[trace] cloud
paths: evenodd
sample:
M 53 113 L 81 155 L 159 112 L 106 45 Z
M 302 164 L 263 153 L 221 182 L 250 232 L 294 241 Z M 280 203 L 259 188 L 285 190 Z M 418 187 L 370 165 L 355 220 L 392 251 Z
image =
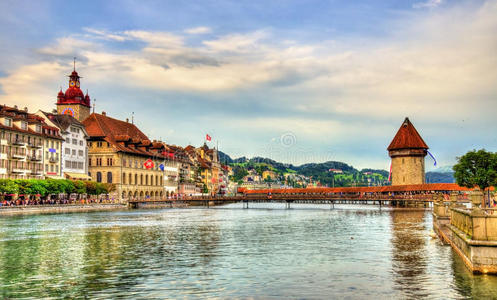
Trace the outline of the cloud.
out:
M 495 131 L 494 113 L 497 109 L 497 63 L 495 52 L 497 41 L 497 1 L 488 1 L 479 6 L 453 6 L 432 14 L 415 14 L 396 22 L 387 36 L 373 39 L 353 38 L 305 42 L 274 33 L 266 29 L 215 36 L 206 36 L 192 45 L 189 35 L 160 31 L 133 30 L 116 32 L 85 28 L 86 34 L 61 37 L 54 44 L 37 50 L 42 57 L 39 63 L 18 67 L 0 79 L 1 88 L 0 103 L 16 103 L 20 106 L 45 107 L 52 105 L 60 84 L 67 85 L 65 74 L 71 70 L 72 56 L 78 56 L 78 70 L 84 77 L 82 86 L 100 90 L 99 99 L 139 99 L 140 105 L 154 107 L 150 114 L 171 113 L 167 127 L 182 123 L 180 116 L 190 116 L 201 123 L 224 129 L 237 144 L 250 143 L 254 153 L 258 150 L 252 131 L 268 136 L 267 141 L 281 132 L 291 131 L 317 148 L 327 143 L 325 136 L 339 144 L 362 149 L 375 143 L 386 134 L 389 138 L 406 115 L 416 124 L 424 124 L 423 132 L 438 139 L 436 143 L 455 150 L 469 144 L 456 136 L 466 132 L 471 138 L 471 146 L 477 141 L 483 141 Z M 170 133 L 181 140 L 184 129 Z M 384 149 L 380 147 L 377 153 L 384 160 Z M 254 139 L 242 138 L 244 132 Z M 337 157 L 347 156 L 337 150 Z M 128 43 L 134 47 L 123 47 Z
M 439 6 L 445 1 L 441 0 L 428 0 L 424 2 L 418 2 L 413 4 L 413 8 L 434 8 Z
M 189 34 L 205 34 L 210 33 L 212 32 L 211 28 L 203 26 L 201 26 L 199 27 L 190 28 L 183 31 L 186 33 Z

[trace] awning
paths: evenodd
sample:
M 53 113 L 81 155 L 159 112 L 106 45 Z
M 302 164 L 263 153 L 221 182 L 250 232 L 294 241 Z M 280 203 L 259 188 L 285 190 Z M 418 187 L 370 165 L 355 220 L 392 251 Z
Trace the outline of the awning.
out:
M 86 174 L 80 173 L 65 172 L 64 174 L 66 178 L 70 179 L 83 180 L 91 180 L 91 177 Z

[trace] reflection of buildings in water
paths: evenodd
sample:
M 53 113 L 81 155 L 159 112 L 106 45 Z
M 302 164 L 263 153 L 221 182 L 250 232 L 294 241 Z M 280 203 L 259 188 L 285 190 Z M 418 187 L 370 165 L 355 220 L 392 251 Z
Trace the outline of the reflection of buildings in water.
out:
M 408 296 L 413 296 L 418 297 L 427 296 L 428 292 L 424 290 L 426 275 L 427 260 L 426 256 L 429 255 L 426 251 L 426 240 L 424 234 L 424 221 L 425 211 L 391 210 L 392 228 L 392 267 L 393 279 L 395 283 L 395 288 L 400 290 Z

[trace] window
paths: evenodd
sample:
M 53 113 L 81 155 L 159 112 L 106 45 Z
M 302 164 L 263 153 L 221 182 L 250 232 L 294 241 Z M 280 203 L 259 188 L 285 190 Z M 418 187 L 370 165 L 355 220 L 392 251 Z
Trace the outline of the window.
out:
M 51 165 L 50 167 L 50 171 L 53 172 L 54 172 L 54 165 Z
M 71 127 L 70 130 L 71 132 L 75 133 L 79 133 L 79 129 L 75 127 Z
M 102 176 L 101 172 L 97 172 L 96 175 L 97 178 L 96 179 L 97 182 L 102 182 Z
M 12 119 L 8 118 L 6 118 L 5 121 L 5 126 L 7 126 L 11 127 L 12 125 Z
M 77 169 L 77 162 L 75 161 L 72 162 L 72 167 L 73 169 Z
M 138 183 L 138 176 L 136 173 L 134 179 L 134 184 L 137 185 Z
M 54 142 L 52 141 L 50 141 L 50 148 L 54 148 Z
M 45 167 L 45 172 L 48 172 L 48 164 L 46 164 Z
M 21 125 L 21 129 L 26 130 L 27 130 L 27 122 L 23 122 L 22 120 Z
M 77 168 L 79 169 L 83 169 L 84 168 L 83 163 L 84 162 L 78 162 Z
M 98 166 L 102 166 L 102 158 L 96 158 L 96 165 Z
M 113 159 L 111 158 L 107 158 L 107 166 L 112 166 L 113 164 Z
M 92 164 L 92 160 L 90 157 L 88 160 L 88 165 L 91 166 Z
M 132 174 L 129 174 L 128 178 L 129 176 L 128 184 L 132 184 Z
M 72 155 L 75 156 L 76 156 L 76 150 L 74 149 L 72 149 Z
M 70 138 L 66 138 L 65 142 L 68 143 L 70 143 L 71 142 Z
M 124 173 L 122 173 L 122 183 L 125 184 L 126 184 L 126 174 Z
M 65 148 L 65 153 L 66 155 L 70 155 L 71 153 L 71 149 L 67 148 Z
M 41 131 L 41 127 L 42 129 L 41 125 L 36 125 L 36 132 L 40 133 Z
M 80 147 L 81 146 L 83 146 L 83 141 L 81 139 L 79 142 Z
M 65 164 L 66 168 L 70 168 L 71 166 L 71 161 L 67 160 L 66 159 Z
M 98 141 L 100 142 L 97 142 L 97 147 L 102 147 L 102 142 Z
M 77 145 L 78 143 L 77 139 L 72 139 L 72 144 Z
M 112 172 L 108 172 L 107 175 L 107 183 L 112 183 Z
M 80 157 L 84 155 L 83 150 L 78 150 L 78 156 L 80 156 Z

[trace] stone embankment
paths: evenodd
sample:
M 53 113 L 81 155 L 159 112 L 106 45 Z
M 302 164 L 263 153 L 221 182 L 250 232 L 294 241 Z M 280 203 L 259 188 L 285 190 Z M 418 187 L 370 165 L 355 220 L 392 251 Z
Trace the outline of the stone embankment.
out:
M 120 210 L 126 210 L 127 206 L 124 204 L 107 204 L 96 203 L 92 204 L 66 204 L 44 205 L 37 205 L 15 206 L 4 206 L 0 207 L 0 215 L 9 215 L 26 214 L 63 213 L 86 212 L 97 211 Z

